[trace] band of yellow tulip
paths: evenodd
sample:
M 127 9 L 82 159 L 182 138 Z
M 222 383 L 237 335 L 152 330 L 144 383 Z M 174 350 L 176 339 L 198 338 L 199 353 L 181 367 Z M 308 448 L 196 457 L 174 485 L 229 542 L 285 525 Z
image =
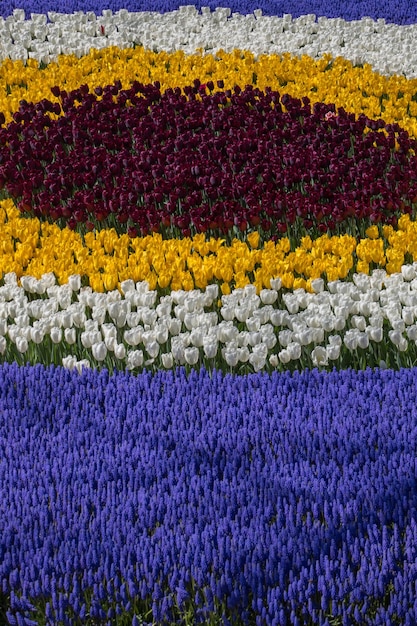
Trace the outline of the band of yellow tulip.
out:
M 115 47 L 101 50 L 94 50 L 79 59 L 73 55 L 62 55 L 44 68 L 39 67 L 38 62 L 30 58 L 27 62 L 6 60 L 0 64 L 0 109 L 9 121 L 23 99 L 36 102 L 44 98 L 55 100 L 51 93 L 51 87 L 58 85 L 61 89 L 72 90 L 85 83 L 91 88 L 112 83 L 119 79 L 125 89 L 135 80 L 145 83 L 160 81 L 162 89 L 187 86 L 197 79 L 202 82 L 212 80 L 217 90 L 217 80 L 224 80 L 224 89 L 247 84 L 255 85 L 263 90 L 268 87 L 298 98 L 308 96 L 312 102 L 332 103 L 358 115 L 362 112 L 372 119 L 381 117 L 388 123 L 397 122 L 413 136 L 417 138 L 417 80 L 398 76 L 385 77 L 373 71 L 371 66 L 355 67 L 351 62 L 341 58 L 332 59 L 329 54 L 318 61 L 306 56 L 300 58 L 289 55 L 263 55 L 256 59 L 252 52 L 236 50 L 230 54 L 220 51 L 215 55 L 199 53 L 190 56 L 180 51 L 172 53 L 150 51 L 140 47 L 121 50 Z
M 258 290 L 270 287 L 270 278 L 281 277 L 284 288 L 293 289 L 302 288 L 311 291 L 311 280 L 322 277 L 329 281 L 346 278 L 352 272 L 367 273 L 377 267 L 384 268 L 389 274 L 399 272 L 404 262 L 417 261 L 417 224 L 406 215 L 400 218 L 398 228 L 372 226 L 366 230 L 366 237 L 358 240 L 350 235 L 331 236 L 325 235 L 313 240 L 307 235 L 294 248 L 286 236 L 277 242 L 269 241 L 261 244 L 257 231 L 248 235 L 245 241 L 234 239 L 229 246 L 224 239 L 206 238 L 204 234 L 189 238 L 164 240 L 158 233 L 144 237 L 131 238 L 126 234 L 118 235 L 114 229 L 107 229 L 82 235 L 67 228 L 61 229 L 56 225 L 22 217 L 12 201 L 8 199 L 0 201 L 0 276 L 13 271 L 19 277 L 29 275 L 39 278 L 45 273 L 53 272 L 60 284 L 65 284 L 71 274 L 81 274 L 95 291 L 102 292 L 118 288 L 123 280 L 148 281 L 151 289 L 190 290 L 195 288 L 204 289 L 209 283 L 218 282 L 224 294 L 248 284 L 255 284 Z

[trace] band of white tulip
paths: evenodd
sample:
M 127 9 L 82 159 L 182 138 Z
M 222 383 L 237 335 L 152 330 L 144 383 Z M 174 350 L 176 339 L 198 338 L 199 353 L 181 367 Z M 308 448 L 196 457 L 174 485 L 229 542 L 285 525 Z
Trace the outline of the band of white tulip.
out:
M 200 12 L 193 6 L 182 6 L 178 10 L 162 14 L 155 12 L 143 12 L 131 13 L 124 9 L 113 14 L 111 10 L 105 10 L 100 17 L 91 12 L 77 12 L 70 15 L 51 12 L 47 14 L 33 14 L 26 20 L 24 11 L 17 9 L 6 19 L 0 17 L 0 59 L 26 60 L 30 57 L 46 64 L 56 59 L 61 54 L 74 54 L 79 57 L 88 54 L 90 50 L 116 46 L 121 49 L 139 46 L 155 51 L 173 52 L 181 50 L 190 55 L 201 49 L 207 53 L 214 53 L 221 49 L 227 52 L 237 49 L 251 50 L 255 55 L 291 53 L 298 56 L 305 55 L 318 59 L 327 53 L 335 57 L 342 56 L 357 65 L 369 63 L 375 71 L 385 75 L 402 74 L 408 78 L 417 77 L 417 49 L 414 43 L 417 37 L 417 25 L 402 26 L 387 23 L 382 19 L 375 21 L 369 18 L 353 21 L 306 15 L 293 19 L 291 15 L 280 17 L 263 16 L 260 9 L 248 15 L 233 13 L 227 8 L 218 8 L 213 12 L 206 6 Z
M 213 367 L 248 371 L 295 366 L 312 367 L 344 366 L 344 354 L 352 364 L 356 357 L 362 366 L 375 361 L 380 365 L 401 355 L 413 363 L 417 356 L 417 263 L 403 267 L 401 273 L 389 276 L 382 270 L 375 270 L 371 276 L 355 274 L 352 282 L 334 281 L 325 286 L 323 279 L 313 281 L 314 294 L 304 291 L 284 292 L 279 278 L 271 280 L 271 289 L 263 289 L 258 295 L 255 286 L 249 285 L 220 298 L 217 284 L 210 285 L 203 291 L 172 291 L 170 295 L 160 295 L 144 282 L 124 281 L 119 290 L 96 294 L 90 287 L 81 287 L 81 276 L 72 276 L 66 285 L 57 285 L 54 274 L 45 274 L 40 280 L 25 275 L 18 283 L 15 273 L 7 274 L 0 289 L 0 352 L 5 360 L 28 357 L 29 361 L 60 364 L 81 370 L 85 365 L 134 370 L 141 368 L 169 368 L 180 365 Z

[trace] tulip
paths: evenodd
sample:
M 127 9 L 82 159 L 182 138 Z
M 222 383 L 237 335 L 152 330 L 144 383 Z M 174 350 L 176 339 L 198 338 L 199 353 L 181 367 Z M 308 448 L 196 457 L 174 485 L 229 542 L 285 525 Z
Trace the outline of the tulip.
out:
M 196 365 L 199 359 L 199 351 L 197 347 L 193 346 L 185 348 L 184 353 L 184 358 L 187 364 L 192 365 L 190 366 Z
M 99 342 L 94 342 L 91 347 L 93 356 L 98 362 L 104 361 L 107 355 L 107 348 L 105 343 L 101 341 Z
M 16 347 L 19 353 L 25 353 L 28 349 L 28 342 L 26 338 L 21 336 L 16 336 L 15 341 Z
M 210 359 L 214 359 L 216 357 L 218 350 L 218 343 L 216 339 L 212 337 L 206 335 L 203 339 L 203 350 L 206 358 Z
M 165 353 L 161 355 L 161 356 L 163 367 L 166 369 L 171 369 L 173 366 L 174 362 L 173 355 L 170 353 Z
M 126 356 L 126 349 L 124 345 L 125 344 L 117 344 L 115 345 L 114 346 L 114 352 L 115 358 L 119 359 L 120 360 L 124 360 Z
M 54 344 L 59 344 L 62 340 L 62 329 L 60 328 L 54 327 L 56 328 L 52 328 L 50 333 L 51 339 Z
M 328 363 L 328 354 L 326 348 L 325 348 L 321 346 L 316 346 L 312 352 L 311 354 L 313 365 L 316 367 L 322 366 L 326 366 Z
M 76 332 L 75 328 L 65 328 L 64 333 L 64 337 L 66 342 L 70 345 L 72 345 L 76 343 Z

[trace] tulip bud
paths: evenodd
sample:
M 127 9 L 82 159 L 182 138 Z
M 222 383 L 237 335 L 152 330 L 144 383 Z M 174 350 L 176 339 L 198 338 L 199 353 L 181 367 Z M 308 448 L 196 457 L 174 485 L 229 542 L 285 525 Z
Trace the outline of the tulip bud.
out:
M 54 344 L 58 344 L 59 343 L 62 341 L 62 329 L 60 328 L 55 327 L 51 329 L 50 333 L 51 339 Z
M 126 349 L 124 345 L 125 344 L 118 344 L 114 346 L 114 354 L 117 359 L 121 360 L 125 359 L 126 355 Z
M 76 343 L 76 332 L 75 328 L 66 328 L 64 331 L 64 337 L 66 342 L 70 345 L 72 345 Z
M 164 368 L 169 369 L 173 367 L 174 359 L 173 360 L 173 355 L 170 353 L 166 353 L 161 355 L 162 361 Z
M 25 353 L 28 349 L 28 342 L 26 338 L 21 336 L 17 336 L 15 341 L 17 350 L 21 353 Z
M 92 346 L 92 350 L 93 356 L 96 360 L 101 362 L 102 361 L 106 358 L 107 354 L 107 348 L 104 342 L 100 341 L 102 342 L 94 343 Z

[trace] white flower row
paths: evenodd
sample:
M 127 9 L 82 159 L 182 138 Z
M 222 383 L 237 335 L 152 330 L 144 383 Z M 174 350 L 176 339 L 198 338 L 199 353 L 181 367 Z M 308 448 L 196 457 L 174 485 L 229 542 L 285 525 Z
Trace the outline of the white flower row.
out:
M 222 364 L 232 368 L 248 362 L 255 371 L 268 367 L 284 366 L 291 362 L 306 359 L 305 363 L 316 366 L 337 364 L 343 350 L 353 353 L 359 348 L 388 344 L 387 350 L 401 353 L 417 345 L 417 263 L 402 267 L 402 273 L 389 276 L 382 270 L 375 270 L 371 276 L 355 274 L 352 282 L 337 281 L 329 283 L 326 290 L 322 279 L 313 280 L 314 294 L 301 289 L 283 293 L 280 278 L 271 280 L 271 289 L 263 289 L 258 296 L 255 286 L 249 285 L 222 297 L 219 303 L 218 285 L 209 285 L 205 291 L 172 291 L 170 295 L 160 296 L 144 282 L 123 281 L 120 292 L 95 293 L 88 287 L 81 287 L 80 276 L 72 276 L 66 285 L 57 285 L 53 274 L 46 274 L 39 280 L 29 276 L 22 277 L 19 286 L 15 273 L 7 274 L 0 289 L 0 353 L 5 354 L 8 349 L 24 355 L 30 349 L 39 354 L 46 345 L 53 352 L 55 344 L 59 362 L 71 368 L 102 362 L 111 363 L 120 369 L 135 369 L 143 366 L 171 368 L 175 365 Z M 42 358 L 52 363 L 52 355 L 44 354 Z
M 305 54 L 318 59 L 328 52 L 334 57 L 342 56 L 356 64 L 370 63 L 376 72 L 387 75 L 402 74 L 409 78 L 417 76 L 417 25 L 403 26 L 385 23 L 383 19 L 375 21 L 366 17 L 357 21 L 346 21 L 340 18 L 317 17 L 312 14 L 293 19 L 289 14 L 282 17 L 263 16 L 260 9 L 248 15 L 231 14 L 229 8 L 218 8 L 213 12 L 206 6 L 200 12 L 193 6 L 184 6 L 170 13 L 142 12 L 132 13 L 122 9 L 116 13 L 106 9 L 99 17 L 92 12 L 33 14 L 27 21 L 23 10 L 17 9 L 6 19 L 0 17 L 0 58 L 22 59 L 34 58 L 45 63 L 55 60 L 59 54 L 75 53 L 79 58 L 91 50 L 114 46 L 123 48 L 141 45 L 150 50 L 173 52 L 177 50 L 192 53 L 201 48 L 209 53 L 239 49 L 250 50 L 256 55 L 288 52 L 300 56 Z

